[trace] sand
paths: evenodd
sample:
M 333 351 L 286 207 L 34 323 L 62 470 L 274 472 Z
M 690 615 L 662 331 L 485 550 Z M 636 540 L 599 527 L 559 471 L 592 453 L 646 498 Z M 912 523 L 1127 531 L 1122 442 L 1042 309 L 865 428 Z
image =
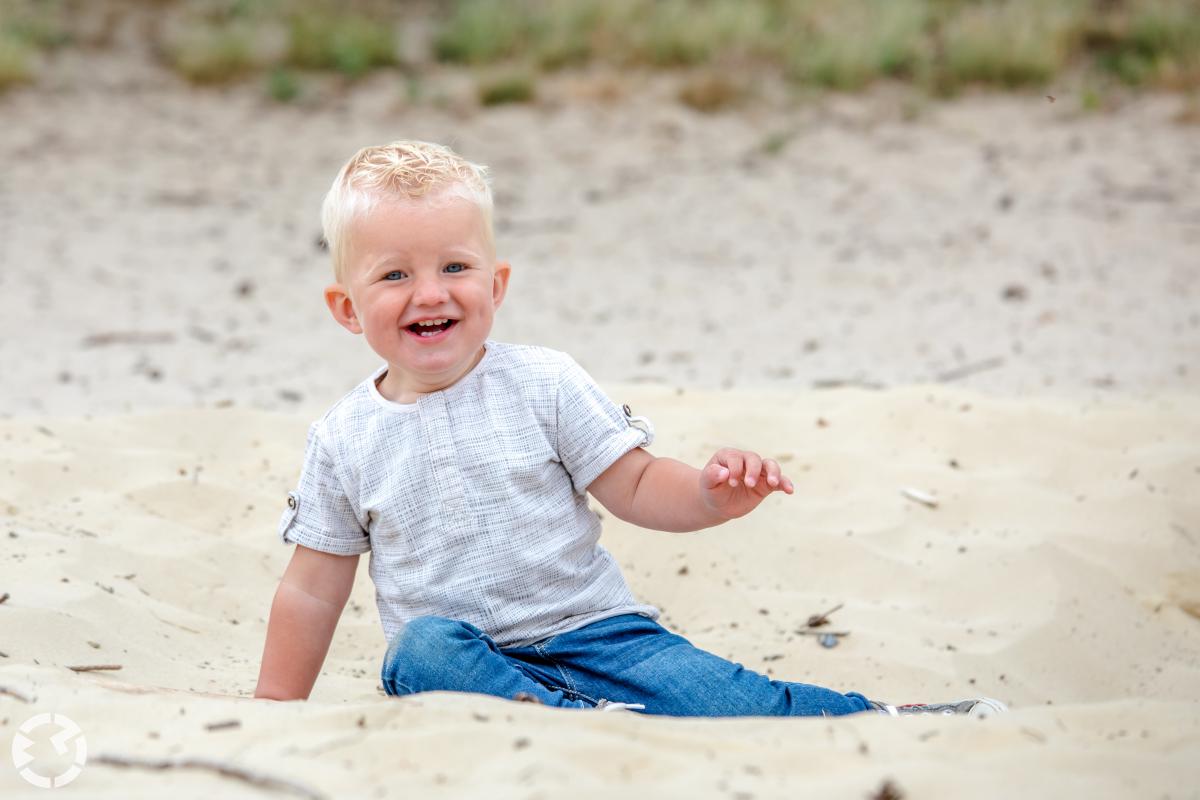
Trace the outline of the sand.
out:
M 190 796 L 259 791 L 202 771 L 134 772 L 99 763 L 101 757 L 215 759 L 301 783 L 324 796 L 455 796 L 486 791 L 500 797 L 598 796 L 629 786 L 679 796 L 864 796 L 889 778 L 908 796 L 1189 797 L 1200 783 L 1200 524 L 1200 409 L 1187 397 L 1093 403 L 999 399 L 941 387 L 813 393 L 683 391 L 613 384 L 609 391 L 658 422 L 658 453 L 698 463 L 721 441 L 773 443 L 797 484 L 795 496 L 775 495 L 750 517 L 692 535 L 644 531 L 608 518 L 604 537 L 638 596 L 663 608 L 663 622 L 700 646 L 782 679 L 819 683 L 894 702 L 942 700 L 978 693 L 996 696 L 1014 708 L 1005 718 L 684 720 L 549 709 L 448 693 L 386 699 L 377 685 L 383 642 L 365 563 L 312 699 L 304 705 L 245 699 L 253 692 L 271 595 L 290 551 L 272 536 L 286 490 L 294 481 L 306 420 L 269 412 L 189 410 L 95 419 L 27 418 L 0 423 L 8 518 L 5 526 L 0 684 L 29 700 L 0 695 L 5 734 L 37 710 L 65 713 L 83 728 L 93 760 L 75 783 L 88 797 L 124 797 L 174 786 Z M 833 627 L 850 632 L 834 650 L 794 633 L 809 616 L 840 603 Z M 936 510 L 901 496 L 907 486 L 936 495 Z M 68 666 L 119 663 L 121 671 L 73 673 Z M 21 781 L 0 769 L 0 791 L 22 791 Z M 206 730 L 229 719 L 239 727 Z
M 602 379 L 670 386 L 809 389 L 832 384 L 886 386 L 941 382 L 1010 395 L 1193 392 L 1200 388 L 1200 144 L 1196 126 L 1178 124 L 1180 97 L 1134 97 L 1110 114 L 1082 114 L 1077 91 L 1055 88 L 1056 95 L 974 96 L 939 105 L 885 89 L 863 97 L 788 98 L 764 79 L 761 99 L 717 116 L 692 112 L 677 103 L 678 77 L 583 75 L 545 83 L 540 105 L 480 111 L 468 105 L 461 80 L 431 80 L 421 104 L 409 102 L 400 78 L 382 75 L 349 92 L 331 86 L 296 107 L 269 103 L 260 85 L 195 92 L 135 56 L 67 53 L 39 86 L 0 99 L 0 289 L 8 301 L 0 322 L 0 356 L 6 384 L 0 414 L 108 412 L 219 405 L 314 413 L 365 376 L 377 360 L 361 340 L 332 323 L 320 291 L 331 279 L 327 254 L 319 249 L 319 204 L 337 168 L 360 146 L 406 137 L 448 142 L 494 171 L 499 254 L 514 264 L 509 294 L 496 325 L 496 338 L 564 349 Z M 614 104 L 590 100 L 599 86 L 620 91 Z
M 10 301 L 0 320 L 0 598 L 0 796 L 43 797 L 6 762 L 17 727 L 38 712 L 67 714 L 86 735 L 90 762 L 67 791 L 86 798 L 251 796 L 394 797 L 873 797 L 891 787 L 907 797 L 1200 797 L 1200 313 L 1196 312 L 1200 226 L 1200 136 L 1173 121 L 1182 101 L 1172 96 L 1133 97 L 1110 114 L 1081 114 L 1069 91 L 928 104 L 885 89 L 859 98 L 783 99 L 768 85 L 752 104 L 712 117 L 678 107 L 673 76 L 638 79 L 638 91 L 598 73 L 548 83 L 538 106 L 480 112 L 465 101 L 462 75 L 445 74 L 416 106 L 394 77 L 373 79 L 346 94 L 330 83 L 297 108 L 266 104 L 258 86 L 195 93 L 132 50 L 62 55 L 36 87 L 0 97 L 0 289 Z M 691 535 L 643 531 L 606 517 L 604 538 L 639 597 L 664 609 L 662 622 L 701 646 L 777 678 L 812 682 L 896 703 L 994 695 L 1014 709 L 1002 718 L 688 720 L 548 709 L 470 694 L 385 698 L 377 678 L 384 644 L 365 563 L 311 700 L 286 704 L 252 700 L 271 599 L 290 552 L 274 536 L 286 491 L 295 485 L 307 423 L 376 365 L 364 343 L 336 327 L 319 303 L 328 263 L 317 246 L 316 207 L 334 169 L 356 146 L 405 135 L 448 141 L 496 171 L 499 242 L 516 269 L 494 336 L 571 351 L 615 397 L 656 422 L 655 453 L 701 464 L 723 444 L 779 456 L 798 487 L 745 519 Z M 796 632 L 809 616 L 840 604 L 833 626 L 850 634 L 831 650 Z M 254 786 L 215 764 L 290 783 Z M 905 487 L 935 495 L 937 509 L 904 497 Z M 44 739 L 34 748 L 41 766 L 58 762 Z

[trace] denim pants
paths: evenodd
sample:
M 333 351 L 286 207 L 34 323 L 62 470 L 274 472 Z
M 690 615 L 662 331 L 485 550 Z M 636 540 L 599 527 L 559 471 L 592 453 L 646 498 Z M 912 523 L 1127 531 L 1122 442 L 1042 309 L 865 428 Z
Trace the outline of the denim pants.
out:
M 853 692 L 844 694 L 813 685 L 774 680 L 698 648 L 643 615 L 627 614 L 610 617 L 526 646 L 501 648 L 484 632 L 468 622 L 433 616 L 416 617 L 404 626 L 390 642 L 382 667 L 382 685 L 389 696 L 429 691 L 455 691 L 488 694 L 510 699 L 524 691 L 547 705 L 591 709 L 602 699 L 614 702 L 645 704 L 644 713 L 677 716 L 807 716 L 852 714 L 871 708 L 863 695 Z

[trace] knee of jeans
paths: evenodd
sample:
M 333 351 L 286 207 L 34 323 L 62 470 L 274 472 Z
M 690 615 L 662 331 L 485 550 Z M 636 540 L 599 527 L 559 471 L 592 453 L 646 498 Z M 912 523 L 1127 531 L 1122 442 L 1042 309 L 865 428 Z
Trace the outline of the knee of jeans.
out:
M 385 688 L 391 695 L 420 691 L 420 686 L 426 682 L 422 676 L 439 671 L 448 653 L 448 645 L 457 639 L 471 638 L 481 633 L 467 622 L 436 616 L 421 616 L 404 623 L 391 640 L 383 662 L 382 675 Z M 391 691 L 393 684 L 398 691 Z

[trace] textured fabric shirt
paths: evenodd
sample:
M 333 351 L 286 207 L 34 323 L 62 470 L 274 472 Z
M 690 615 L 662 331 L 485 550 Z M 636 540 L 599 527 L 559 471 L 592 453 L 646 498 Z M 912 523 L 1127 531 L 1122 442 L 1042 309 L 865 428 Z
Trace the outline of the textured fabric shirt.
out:
M 382 397 L 376 383 L 387 368 L 382 366 L 310 426 L 302 472 L 277 529 L 282 541 L 341 556 L 370 552 L 370 570 L 384 632 L 389 643 L 406 621 L 423 614 L 469 621 L 490 635 L 501 647 L 526 645 L 616 614 L 639 613 L 656 620 L 658 608 L 636 602 L 611 554 L 598 543 L 602 525 L 585 498 L 588 485 L 626 452 L 653 442 L 653 426 L 614 403 L 569 355 L 551 349 L 487 341 L 481 362 L 455 384 L 402 405 Z

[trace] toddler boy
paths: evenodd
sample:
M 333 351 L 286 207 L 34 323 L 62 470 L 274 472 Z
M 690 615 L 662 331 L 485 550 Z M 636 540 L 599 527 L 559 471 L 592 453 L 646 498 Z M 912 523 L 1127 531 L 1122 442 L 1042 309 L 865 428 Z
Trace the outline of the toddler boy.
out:
M 700 469 L 646 452 L 654 437 L 651 423 L 614 404 L 580 366 L 564 352 L 489 340 L 494 315 L 505 297 L 512 267 L 494 254 L 491 190 L 485 169 L 436 144 L 403 141 L 361 150 L 341 169 L 323 204 L 322 218 L 336 276 L 324 295 L 333 318 L 366 341 L 385 363 L 311 426 L 298 489 L 290 494 L 277 533 L 296 547 L 272 606 L 256 697 L 291 699 L 309 696 L 353 582 L 359 554 L 367 553 L 388 648 L 380 671 L 383 687 L 390 696 L 437 690 L 476 692 L 564 707 L 630 709 L 676 716 L 807 715 L 944 710 L 978 714 L 1001 707 L 993 700 L 895 709 L 854 693 L 770 679 L 695 647 L 656 623 L 659 611 L 635 599 L 612 556 L 598 542 L 601 524 L 587 502 L 588 492 L 614 516 L 644 528 L 691 532 L 746 515 L 773 493 L 793 494 L 794 486 L 776 461 L 749 451 L 723 447 Z

